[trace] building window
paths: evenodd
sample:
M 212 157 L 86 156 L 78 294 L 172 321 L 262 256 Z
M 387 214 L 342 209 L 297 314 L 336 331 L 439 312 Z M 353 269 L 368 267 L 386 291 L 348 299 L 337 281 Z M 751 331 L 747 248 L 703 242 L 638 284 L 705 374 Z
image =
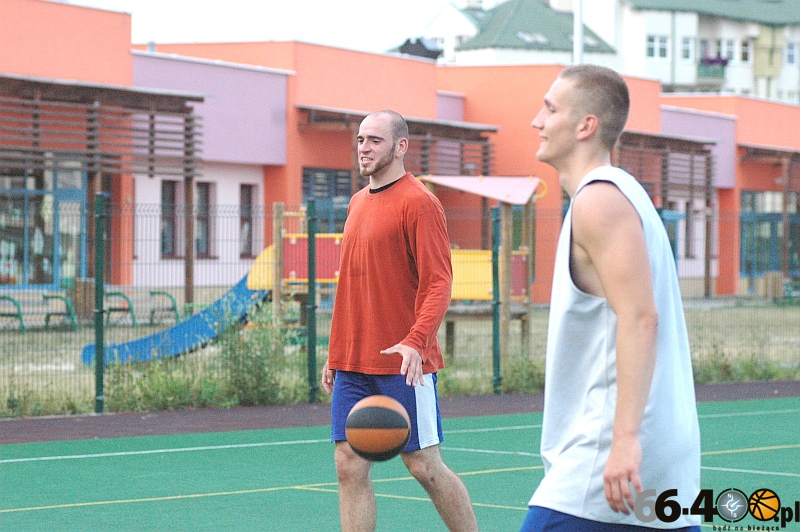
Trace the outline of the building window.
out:
M 734 58 L 735 50 L 735 41 L 732 39 L 727 39 L 725 42 L 725 47 L 723 52 L 721 56 L 730 61 Z
M 647 57 L 654 58 L 656 57 L 661 58 L 666 58 L 668 49 L 667 44 L 668 40 L 666 36 L 649 35 L 647 38 L 647 46 L 646 53 Z
M 797 57 L 798 47 L 797 43 L 788 43 L 786 49 L 786 60 L 787 64 L 792 65 L 797 64 Z
M 196 248 L 196 253 L 198 258 L 211 258 L 213 255 L 213 187 L 211 183 L 203 182 L 197 182 L 196 187 L 196 232 L 195 236 Z
M 254 257 L 253 248 L 253 234 L 254 230 L 253 209 L 253 204 L 255 185 L 240 185 L 240 258 L 250 258 Z
M 751 44 L 749 40 L 741 40 L 740 58 L 743 63 L 746 63 L 750 61 L 750 54 Z
M 86 190 L 85 177 L 80 162 L 60 159 L 51 153 L 37 154 L 47 159 L 47 169 L 36 169 L 25 152 L 4 151 L 6 166 L 0 165 L 0 285 L 38 285 L 50 288 L 72 288 L 76 277 L 85 276 L 86 220 L 84 213 L 86 206 Z M 110 231 L 111 217 L 106 217 L 106 225 Z M 7 164 L 16 159 L 20 166 Z
M 758 191 L 742 191 L 741 202 L 741 234 L 740 245 L 741 261 L 740 268 L 744 275 L 756 275 L 771 271 L 781 271 L 781 249 L 783 238 L 783 216 L 782 216 L 784 197 L 782 192 Z M 800 193 L 790 192 L 788 197 L 789 229 L 789 275 L 794 276 L 800 275 L 800 255 L 796 251 L 800 246 L 800 225 L 797 214 L 800 209 Z
M 693 59 L 692 54 L 694 47 L 694 42 L 693 38 L 689 37 L 684 37 L 682 40 L 682 50 L 681 55 L 682 59 L 689 60 Z
M 162 257 L 175 257 L 179 256 L 178 250 L 177 237 L 178 220 L 177 213 L 178 181 L 162 181 L 161 186 L 161 253 Z
M 350 170 L 343 170 L 316 168 L 303 168 L 303 202 L 314 198 L 319 222 L 318 230 L 322 232 L 342 232 L 347 213 L 347 209 L 351 195 L 352 183 L 352 178 Z M 364 178 L 359 176 L 358 188 L 365 186 L 369 182 Z
M 707 58 L 711 57 L 710 44 L 708 39 L 700 39 L 700 58 Z
M 694 249 L 694 230 L 693 207 L 691 199 L 685 206 L 685 221 L 684 256 L 687 258 L 695 258 Z

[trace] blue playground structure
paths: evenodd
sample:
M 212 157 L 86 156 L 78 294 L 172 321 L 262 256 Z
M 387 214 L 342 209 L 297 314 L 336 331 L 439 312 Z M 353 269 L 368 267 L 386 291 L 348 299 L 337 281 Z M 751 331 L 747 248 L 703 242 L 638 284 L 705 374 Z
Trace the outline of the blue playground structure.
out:
M 190 318 L 156 334 L 123 343 L 112 343 L 105 346 L 104 357 L 104 364 L 148 361 L 160 358 L 176 356 L 188 353 L 200 348 L 216 338 L 221 332 L 233 325 L 245 322 L 248 311 L 266 298 L 270 290 L 251 290 L 247 288 L 247 275 L 218 300 Z M 88 344 L 82 351 L 82 361 L 88 365 L 94 364 L 96 349 L 95 344 Z

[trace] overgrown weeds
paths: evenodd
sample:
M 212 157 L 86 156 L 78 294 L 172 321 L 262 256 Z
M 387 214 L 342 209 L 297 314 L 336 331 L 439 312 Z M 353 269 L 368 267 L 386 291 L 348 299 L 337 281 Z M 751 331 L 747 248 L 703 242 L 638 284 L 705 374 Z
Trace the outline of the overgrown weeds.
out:
M 303 353 L 287 332 L 272 324 L 269 315 L 254 318 L 246 328 L 231 328 L 223 332 L 214 344 L 204 349 L 203 353 L 139 363 L 111 365 L 107 372 L 109 379 L 107 393 L 109 411 L 144 411 L 207 407 L 220 408 L 229 407 L 296 403 L 304 397 Z

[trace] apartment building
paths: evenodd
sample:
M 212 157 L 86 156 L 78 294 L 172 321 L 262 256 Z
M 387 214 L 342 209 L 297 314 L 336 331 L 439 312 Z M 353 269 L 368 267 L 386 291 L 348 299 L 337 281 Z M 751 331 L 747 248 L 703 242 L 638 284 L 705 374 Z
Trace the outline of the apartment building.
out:
M 628 75 L 660 80 L 664 92 L 705 92 L 749 95 L 792 103 L 800 103 L 800 0 L 743 0 L 721 2 L 712 0 L 583 0 L 582 5 L 584 28 L 584 62 L 608 66 Z M 437 42 L 442 50 L 440 62 L 464 65 L 519 64 L 568 64 L 572 62 L 573 0 L 510 0 L 488 3 L 470 0 L 449 5 L 427 26 L 424 37 Z

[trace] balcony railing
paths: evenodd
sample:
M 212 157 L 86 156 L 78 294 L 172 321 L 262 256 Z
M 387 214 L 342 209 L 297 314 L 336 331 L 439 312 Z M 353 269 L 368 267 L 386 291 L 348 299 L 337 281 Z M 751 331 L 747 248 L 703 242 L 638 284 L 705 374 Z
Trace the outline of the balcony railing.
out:
M 698 82 L 711 82 L 713 83 L 722 81 L 725 77 L 725 69 L 728 63 L 727 59 L 721 58 L 704 58 L 698 63 L 697 74 Z

